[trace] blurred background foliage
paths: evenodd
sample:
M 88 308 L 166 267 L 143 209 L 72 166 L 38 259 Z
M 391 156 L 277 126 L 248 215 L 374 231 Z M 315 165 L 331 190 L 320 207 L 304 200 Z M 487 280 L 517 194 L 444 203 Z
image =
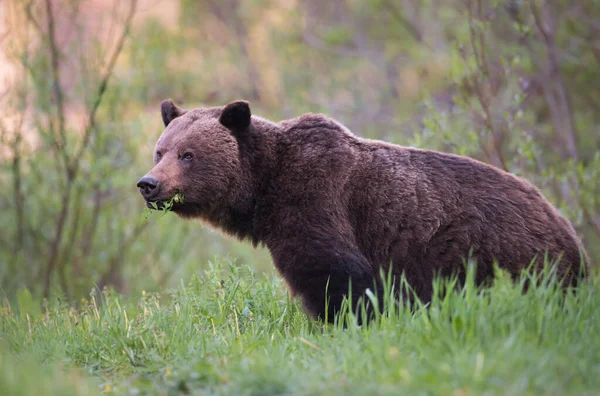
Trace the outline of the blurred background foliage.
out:
M 600 0 L 448 0 L 308 0 L 4 0 L 0 2 L 0 225 L 0 282 L 2 295 L 27 301 L 52 296 L 77 300 L 95 287 L 111 286 L 124 293 L 168 287 L 203 269 L 215 255 L 233 257 L 260 270 L 271 270 L 269 253 L 226 237 L 195 222 L 183 222 L 172 214 L 144 216 L 144 206 L 134 183 L 151 167 L 153 145 L 163 129 L 159 113 L 159 101 L 170 97 L 183 107 L 221 105 L 239 98 L 250 100 L 254 114 L 278 120 L 310 112 L 323 112 L 346 124 L 355 134 L 401 144 L 468 155 L 529 179 L 572 221 L 596 264 L 600 253 Z

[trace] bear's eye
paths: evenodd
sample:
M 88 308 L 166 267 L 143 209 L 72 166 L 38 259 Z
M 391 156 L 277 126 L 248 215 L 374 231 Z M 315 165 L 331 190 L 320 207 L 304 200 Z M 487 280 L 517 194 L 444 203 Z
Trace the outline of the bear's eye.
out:
M 157 151 L 156 154 L 156 160 L 159 161 L 160 161 L 160 160 L 162 156 L 161 152 L 159 151 Z
M 182 160 L 187 161 L 191 161 L 193 157 L 193 154 L 189 152 L 186 152 L 184 155 L 183 153 Z

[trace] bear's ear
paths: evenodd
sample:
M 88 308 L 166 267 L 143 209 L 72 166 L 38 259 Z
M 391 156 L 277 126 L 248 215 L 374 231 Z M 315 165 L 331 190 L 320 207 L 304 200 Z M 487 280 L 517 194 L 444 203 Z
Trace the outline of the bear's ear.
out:
M 161 103 L 161 113 L 162 117 L 165 127 L 167 127 L 171 121 L 178 117 L 180 117 L 187 112 L 176 106 L 171 99 L 167 99 Z
M 249 127 L 251 120 L 251 112 L 248 102 L 240 100 L 231 103 L 225 106 L 219 119 L 220 123 L 235 133 L 240 133 L 244 131 Z

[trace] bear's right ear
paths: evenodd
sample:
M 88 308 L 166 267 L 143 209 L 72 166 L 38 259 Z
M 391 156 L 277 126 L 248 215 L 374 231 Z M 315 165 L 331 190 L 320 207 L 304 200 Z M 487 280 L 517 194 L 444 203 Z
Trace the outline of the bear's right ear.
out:
M 171 121 L 178 117 L 180 117 L 187 112 L 176 106 L 171 99 L 167 99 L 161 103 L 161 113 L 162 117 L 165 127 L 167 127 Z

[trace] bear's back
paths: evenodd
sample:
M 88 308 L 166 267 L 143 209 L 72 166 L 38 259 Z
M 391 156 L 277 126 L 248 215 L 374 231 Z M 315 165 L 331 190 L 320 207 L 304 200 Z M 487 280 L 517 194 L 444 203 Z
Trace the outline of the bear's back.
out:
M 384 266 L 394 252 L 404 261 L 431 260 L 431 265 L 439 267 L 460 265 L 458 254 L 467 255 L 470 249 L 489 265 L 496 257 L 513 273 L 528 264 L 536 255 L 543 256 L 545 249 L 554 257 L 563 254 L 570 264 L 574 264 L 583 248 L 572 227 L 530 182 L 482 162 L 463 156 L 400 146 L 374 140 L 358 138 L 342 125 L 327 116 L 308 114 L 279 124 L 284 127 L 279 146 L 281 162 L 281 193 L 287 204 L 303 203 L 306 211 L 327 213 L 321 217 L 331 219 L 337 229 L 350 230 L 352 242 L 372 261 Z

